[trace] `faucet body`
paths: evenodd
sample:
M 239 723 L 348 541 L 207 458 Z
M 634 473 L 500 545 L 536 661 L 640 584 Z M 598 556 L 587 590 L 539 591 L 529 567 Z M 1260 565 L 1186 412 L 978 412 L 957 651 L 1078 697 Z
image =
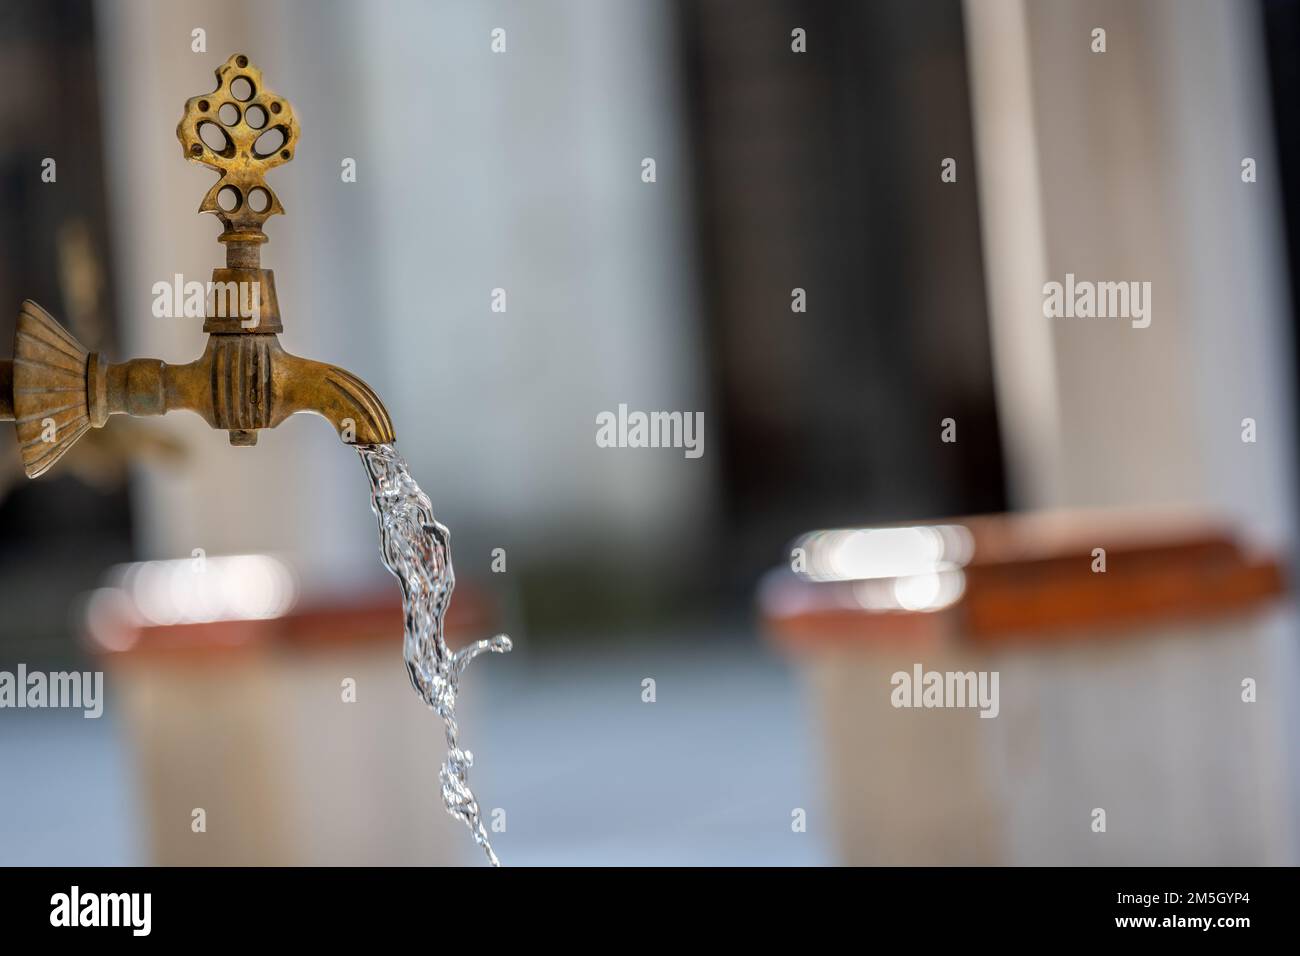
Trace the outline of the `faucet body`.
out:
M 275 334 L 242 335 L 212 334 L 201 358 L 185 365 L 172 365 L 153 359 L 137 359 L 119 364 L 105 364 L 96 360 L 88 378 L 89 411 L 92 425 L 101 426 L 111 414 L 156 415 L 180 409 L 196 412 L 212 427 L 229 431 L 232 445 L 255 445 L 257 429 L 273 428 L 297 412 L 312 412 L 328 419 L 346 442 L 353 444 L 387 443 L 395 439 L 391 422 L 379 398 L 361 379 L 341 368 L 286 353 Z
M 199 211 L 216 213 L 225 225 L 226 267 L 214 270 L 204 329 L 209 335 L 203 355 L 186 365 L 170 365 L 156 359 L 134 359 L 116 365 L 83 348 L 49 313 L 30 300 L 23 303 L 16 331 L 13 361 L 0 360 L 0 420 L 15 420 L 26 474 L 33 478 L 47 471 L 89 427 L 103 427 L 114 414 L 146 416 L 182 409 L 197 413 L 212 427 L 228 431 L 231 445 L 255 445 L 259 429 L 275 427 L 295 412 L 310 412 L 328 418 L 346 444 L 390 444 L 395 438 L 392 422 L 380 398 L 358 376 L 335 366 L 295 356 L 282 348 L 277 335 L 283 330 L 272 271 L 260 268 L 263 221 L 284 209 L 261 177 L 265 170 L 291 159 L 299 130 L 289 103 L 262 87 L 261 74 L 243 55 L 234 55 L 217 71 L 218 89 L 190 99 L 177 131 L 186 158 L 224 172 L 204 199 Z M 257 145 L 270 117 L 283 138 L 270 154 L 258 151 Z M 226 138 L 226 149 L 214 150 L 199 135 L 204 126 L 215 126 Z M 211 118 L 233 103 L 240 117 L 233 123 Z M 224 209 L 218 198 L 223 191 L 232 191 L 234 208 Z M 265 192 L 265 206 L 254 212 L 253 196 Z M 235 82 L 246 81 L 250 94 L 237 96 Z M 262 127 L 252 119 L 254 109 L 261 109 Z

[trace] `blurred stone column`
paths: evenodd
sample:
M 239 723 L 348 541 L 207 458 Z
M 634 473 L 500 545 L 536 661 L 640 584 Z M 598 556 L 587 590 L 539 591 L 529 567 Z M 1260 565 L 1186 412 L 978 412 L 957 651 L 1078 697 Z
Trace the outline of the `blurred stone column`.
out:
M 301 150 L 293 162 L 272 172 L 270 179 L 288 213 L 267 223 L 262 265 L 275 271 L 286 331 L 280 339 L 290 351 L 350 368 L 386 395 L 377 330 L 383 318 L 369 314 L 372 270 L 364 185 L 340 182 L 340 155 L 354 155 L 364 133 L 342 3 L 170 2 L 115 0 L 97 6 L 110 216 L 113 222 L 125 352 L 179 363 L 194 360 L 206 344 L 199 319 L 156 319 L 151 313 L 153 283 L 180 274 L 205 283 L 224 257 L 217 217 L 195 213 L 216 173 L 183 160 L 174 132 L 185 98 L 215 87 L 214 70 L 234 52 L 246 53 L 264 70 L 266 82 L 293 102 L 302 122 Z M 304 415 L 261 433 L 255 449 L 231 448 L 223 432 L 211 431 L 198 417 L 177 412 L 165 420 L 189 444 L 191 459 L 176 473 L 141 469 L 135 495 L 139 542 L 148 557 L 188 557 L 195 547 L 213 553 L 282 550 L 303 570 L 307 588 L 349 587 L 381 574 L 362 468 L 325 422 Z M 206 53 L 192 52 L 192 30 L 206 30 Z
M 1285 282 L 1277 183 L 1258 11 L 1255 5 L 1211 0 L 1034 4 L 1016 0 L 970 0 L 966 3 L 992 312 L 998 362 L 1000 409 L 1017 478 L 1014 491 L 1018 504 L 1056 506 L 1189 504 L 1227 513 L 1260 538 L 1289 548 L 1295 531 L 1294 398 L 1287 362 L 1291 308 Z M 1066 272 L 1088 281 L 1151 281 L 1152 323 L 1142 330 L 1121 319 L 1044 318 L 1042 284 L 1065 281 Z M 1258 183 L 1242 183 L 1241 161 L 1257 159 Z M 1257 421 L 1258 442 L 1241 441 L 1244 418 Z M 1105 29 L 1106 52 L 1092 52 L 1095 28 Z
M 1295 557 L 1295 385 L 1290 368 L 1292 313 L 1286 281 L 1278 167 L 1272 135 L 1259 7 L 1225 0 L 1099 0 L 1093 3 L 1032 3 L 1025 0 L 967 0 L 987 263 L 998 364 L 1000 412 L 1019 479 L 1013 489 L 1018 506 L 1188 506 L 1227 517 L 1252 538 Z M 1269 619 L 1261 629 L 1259 670 L 1270 675 L 1275 692 L 1253 705 L 1274 739 L 1260 783 L 1280 858 L 1294 858 L 1294 794 L 1300 791 L 1300 767 L 1284 730 L 1296 723 L 1294 613 Z M 1078 280 L 1151 282 L 1150 326 L 1141 329 L 1120 318 L 1044 318 L 1043 283 L 1064 281 L 1068 272 Z M 1242 161 L 1249 156 L 1257 163 L 1257 182 L 1242 182 Z M 1257 441 L 1243 442 L 1243 419 L 1256 423 Z M 1224 694 L 1247 674 L 1223 673 Z M 1105 52 L 1093 52 L 1096 29 L 1105 30 Z M 1195 667 L 1197 651 L 1188 645 L 1185 664 Z M 1200 746 L 1192 735 L 1181 746 Z

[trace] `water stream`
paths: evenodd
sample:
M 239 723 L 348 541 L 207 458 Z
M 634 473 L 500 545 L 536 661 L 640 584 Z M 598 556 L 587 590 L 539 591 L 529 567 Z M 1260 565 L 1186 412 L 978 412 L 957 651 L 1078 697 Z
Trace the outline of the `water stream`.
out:
M 478 801 L 468 786 L 468 773 L 473 763 L 473 753 L 460 747 L 455 708 L 460 676 L 474 658 L 485 652 L 504 653 L 512 649 L 510 638 L 503 634 L 473 643 L 453 653 L 447 646 L 443 632 L 443 621 L 455 584 L 448 530 L 433 515 L 431 501 L 410 475 L 408 465 L 391 443 L 357 447 L 371 484 L 371 501 L 380 532 L 382 561 L 401 586 L 405 622 L 404 657 L 412 685 L 421 698 L 443 721 L 448 752 L 439 774 L 446 811 L 465 823 L 493 866 L 501 865 L 491 846 Z

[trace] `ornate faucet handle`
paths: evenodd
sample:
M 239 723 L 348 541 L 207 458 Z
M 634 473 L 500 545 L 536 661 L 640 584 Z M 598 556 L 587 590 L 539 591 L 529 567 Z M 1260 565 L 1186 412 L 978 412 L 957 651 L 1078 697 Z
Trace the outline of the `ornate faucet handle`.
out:
M 215 213 L 226 226 L 222 238 L 256 242 L 265 241 L 261 226 L 270 215 L 285 212 L 280 202 L 265 181 L 265 172 L 293 158 L 300 130 L 290 102 L 264 87 L 261 71 L 243 54 L 234 54 L 215 71 L 219 86 L 212 92 L 187 99 L 184 113 L 176 132 L 186 158 L 221 172 L 221 178 L 208 190 L 198 211 Z

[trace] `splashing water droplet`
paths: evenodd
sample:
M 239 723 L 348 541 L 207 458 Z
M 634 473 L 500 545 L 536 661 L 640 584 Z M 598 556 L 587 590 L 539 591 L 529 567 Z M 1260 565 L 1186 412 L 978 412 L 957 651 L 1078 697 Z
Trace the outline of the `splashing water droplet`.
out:
M 378 521 L 382 562 L 401 584 L 404 614 L 404 657 L 413 688 L 444 723 L 448 753 L 439 773 L 443 802 L 448 812 L 465 823 L 493 866 L 501 865 L 490 844 L 478 802 L 468 785 L 468 771 L 473 765 L 473 753 L 460 748 L 455 706 L 460 676 L 471 661 L 482 653 L 507 653 L 513 645 L 504 633 L 469 645 L 454 653 L 449 650 L 443 634 L 443 621 L 455 584 L 448 529 L 434 519 L 431 502 L 410 475 L 408 466 L 392 444 L 356 446 L 370 481 L 372 509 Z

